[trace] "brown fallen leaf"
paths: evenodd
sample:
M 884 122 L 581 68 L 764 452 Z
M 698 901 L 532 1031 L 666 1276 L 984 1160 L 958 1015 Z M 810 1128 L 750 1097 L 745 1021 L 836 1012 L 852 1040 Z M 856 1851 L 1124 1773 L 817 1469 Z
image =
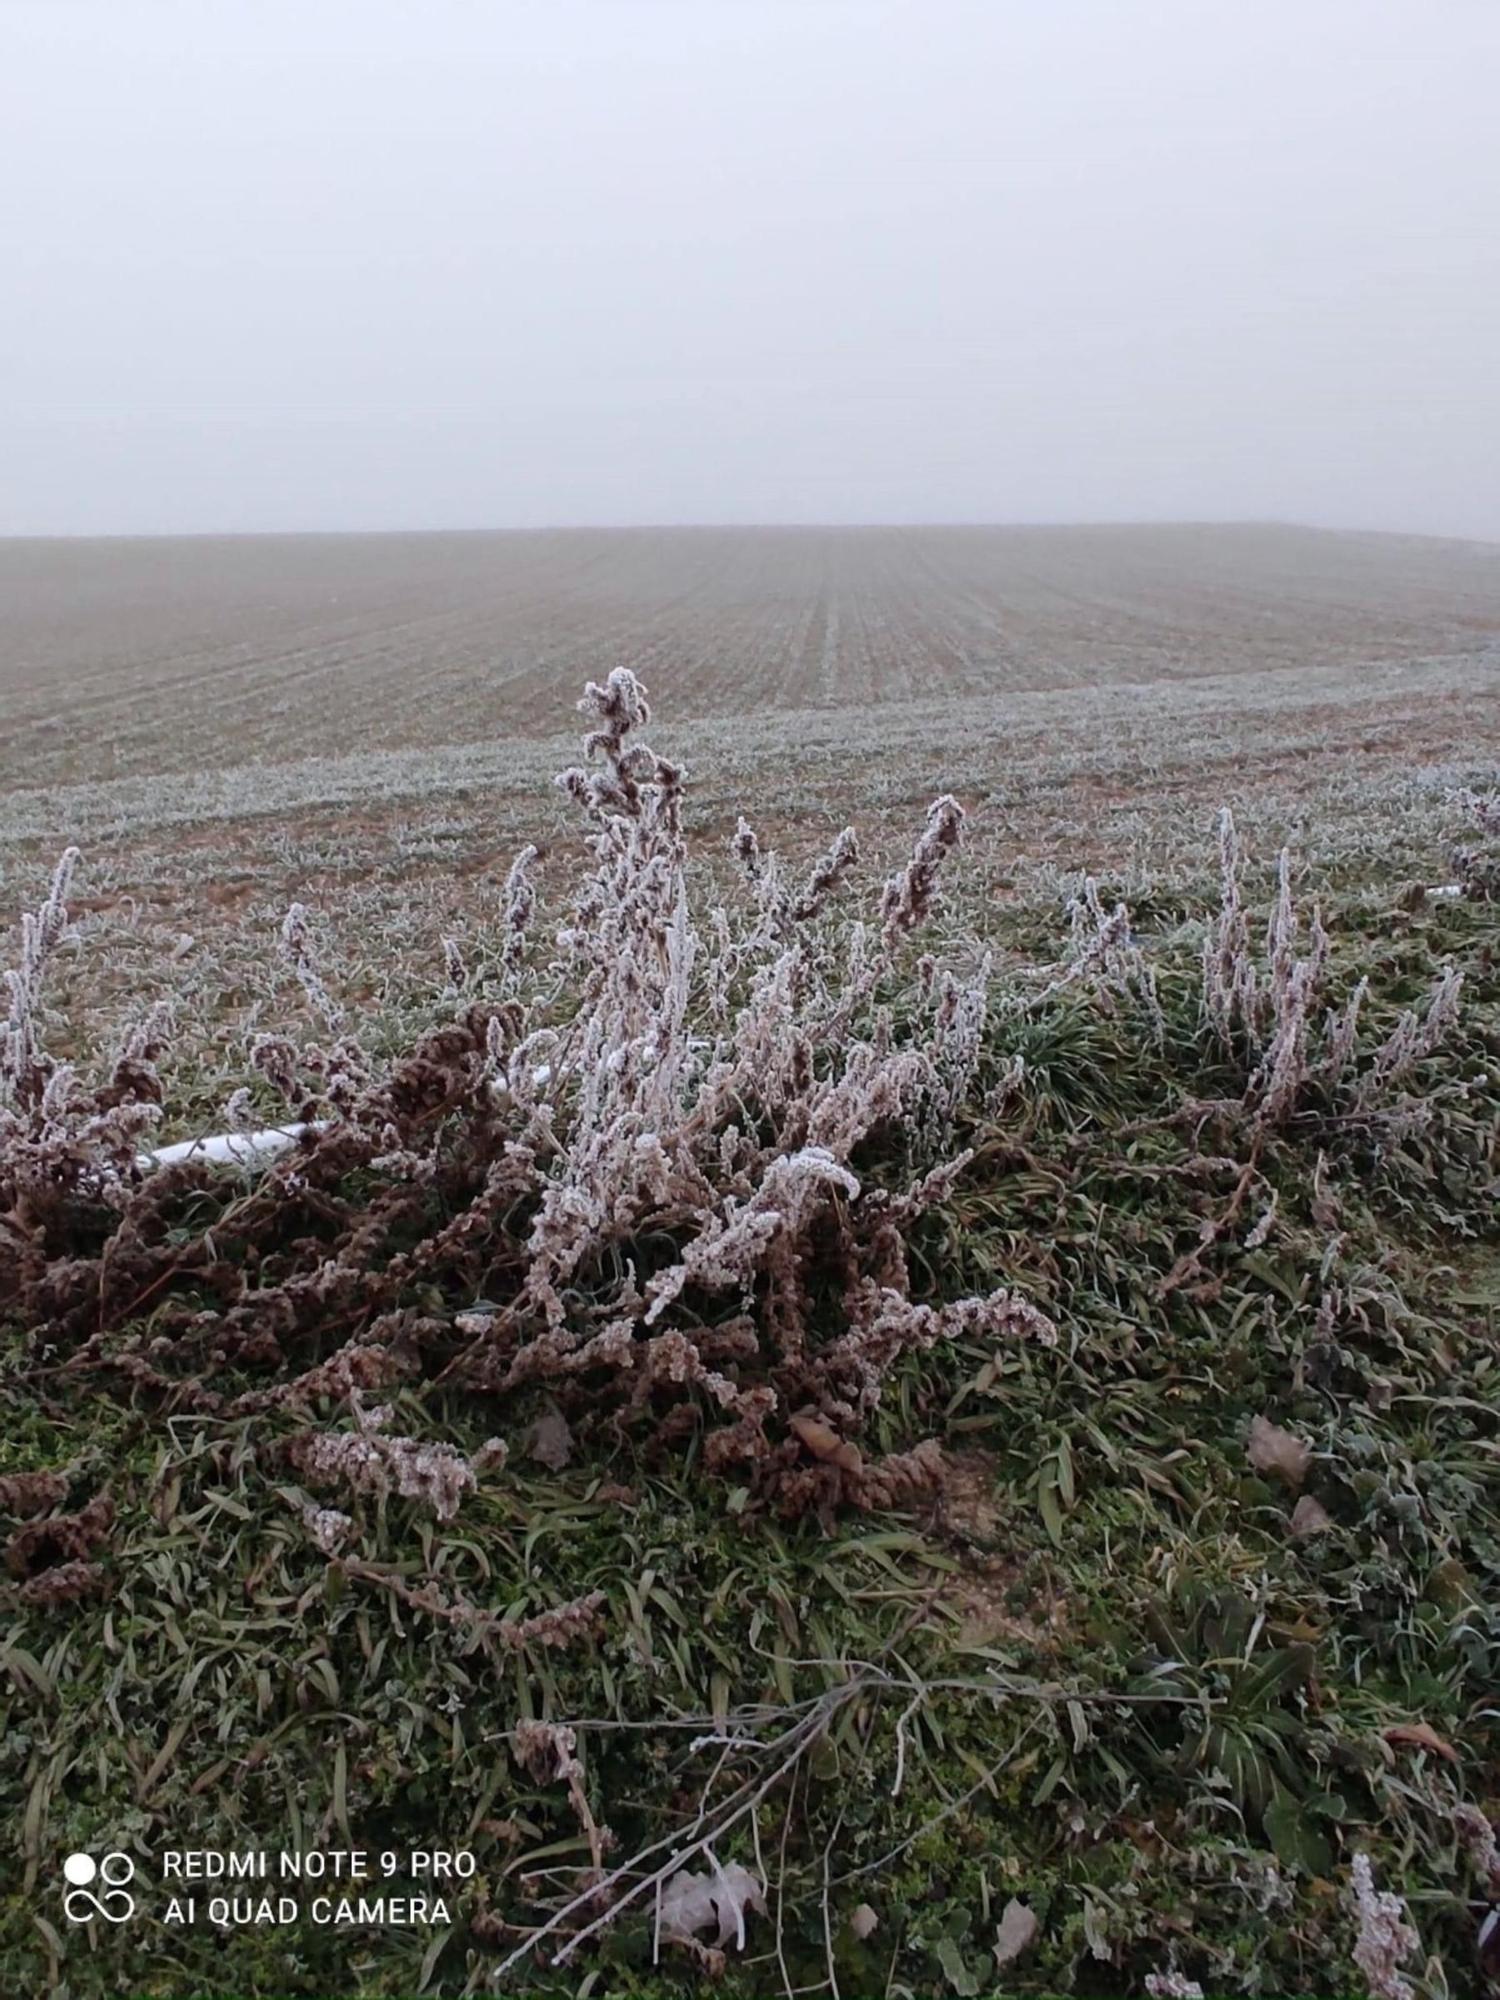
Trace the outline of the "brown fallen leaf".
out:
M 571 1460 L 573 1452 L 573 1437 L 567 1421 L 558 1409 L 550 1408 L 537 1418 L 530 1431 L 527 1446 L 529 1458 L 554 1472 L 563 1470 Z
M 1252 1421 L 1247 1444 L 1248 1457 L 1256 1470 L 1273 1474 L 1295 1489 L 1303 1483 L 1312 1460 L 1312 1451 L 1305 1442 L 1258 1414 Z
M 1394 1725 L 1383 1732 L 1384 1739 L 1393 1744 L 1429 1749 L 1451 1764 L 1459 1764 L 1459 1753 L 1424 1720 L 1415 1723 Z
M 1309 1537 L 1326 1532 L 1333 1526 L 1332 1518 L 1320 1502 L 1310 1495 L 1303 1495 L 1297 1502 L 1290 1519 L 1290 1532 L 1297 1537 Z
M 1035 1940 L 1039 1930 L 1039 1922 L 1033 1911 L 1018 1899 L 1012 1898 L 1007 1903 L 998 1926 L 993 1951 L 997 1966 L 1001 1969 L 1022 1955 Z
M 858 1473 L 862 1466 L 862 1457 L 857 1446 L 843 1439 L 818 1417 L 798 1413 L 789 1419 L 790 1427 L 810 1453 L 821 1461 L 835 1465 L 848 1472 Z

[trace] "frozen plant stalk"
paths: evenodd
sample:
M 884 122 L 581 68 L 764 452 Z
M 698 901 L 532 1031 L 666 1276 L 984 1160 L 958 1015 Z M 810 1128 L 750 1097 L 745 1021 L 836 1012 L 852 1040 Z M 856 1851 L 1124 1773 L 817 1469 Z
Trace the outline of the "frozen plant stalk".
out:
M 1353 1960 L 1365 1977 L 1371 2000 L 1415 2000 L 1415 1988 L 1399 1969 L 1401 1962 L 1417 1950 L 1420 1941 L 1417 1932 L 1406 1920 L 1406 1906 L 1398 1896 L 1375 1888 L 1369 1856 L 1362 1852 L 1354 1856 L 1351 1868 L 1351 1883 L 1357 1926 Z

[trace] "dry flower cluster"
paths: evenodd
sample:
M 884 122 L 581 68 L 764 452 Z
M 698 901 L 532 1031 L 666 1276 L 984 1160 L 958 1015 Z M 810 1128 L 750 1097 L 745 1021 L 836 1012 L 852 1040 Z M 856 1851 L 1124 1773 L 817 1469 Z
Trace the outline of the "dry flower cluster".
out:
M 114 1503 L 107 1491 L 100 1491 L 86 1506 L 71 1514 L 44 1513 L 67 1495 L 68 1483 L 62 1476 L 39 1473 L 0 1481 L 0 1507 L 19 1516 L 35 1516 L 10 1535 L 5 1550 L 6 1566 L 24 1603 L 54 1604 L 101 1592 L 105 1584 L 105 1568 L 94 1559 L 107 1543 L 115 1517 Z
M 465 1492 L 474 1488 L 477 1473 L 503 1466 L 508 1450 L 502 1440 L 492 1440 L 471 1461 L 449 1444 L 380 1435 L 391 1414 L 385 1407 L 364 1411 L 356 1390 L 350 1389 L 349 1402 L 357 1425 L 353 1432 L 337 1434 L 305 1432 L 292 1439 L 287 1455 L 306 1481 L 315 1488 L 337 1486 L 383 1499 L 390 1491 L 425 1505 L 441 1522 L 454 1518 Z M 327 1511 L 320 1517 L 325 1530 L 328 1524 Z M 323 1539 L 321 1528 L 314 1539 Z

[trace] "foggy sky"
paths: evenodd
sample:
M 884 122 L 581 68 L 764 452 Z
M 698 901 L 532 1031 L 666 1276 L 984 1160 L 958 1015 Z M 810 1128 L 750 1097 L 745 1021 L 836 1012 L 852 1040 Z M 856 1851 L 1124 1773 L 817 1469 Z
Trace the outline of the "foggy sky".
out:
M 1271 518 L 1500 538 L 1500 5 L 1492 0 L 472 0 L 0 0 L 0 533 L 75 533 L 689 522 Z

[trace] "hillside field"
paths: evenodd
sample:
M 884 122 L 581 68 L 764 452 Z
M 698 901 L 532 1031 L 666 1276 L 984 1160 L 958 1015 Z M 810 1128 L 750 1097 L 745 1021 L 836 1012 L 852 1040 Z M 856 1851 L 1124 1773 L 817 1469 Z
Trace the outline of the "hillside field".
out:
M 574 701 L 585 680 L 629 667 L 650 689 L 661 747 L 686 761 L 694 789 L 690 836 L 707 851 L 726 843 L 742 810 L 794 853 L 812 853 L 849 817 L 882 866 L 933 793 L 951 788 L 970 811 L 965 893 L 984 904 L 1075 869 L 1201 866 L 1215 809 L 1228 802 L 1268 849 L 1312 822 L 1337 827 L 1346 859 L 1375 847 L 1384 867 L 1410 866 L 1441 829 L 1430 808 L 1448 776 L 1492 764 L 1500 737 L 1500 546 L 1267 527 L 705 530 L 0 543 L 0 895 L 16 910 L 71 840 L 87 851 L 79 898 L 102 944 L 87 959 L 151 977 L 165 950 L 187 966 L 254 963 L 289 900 L 336 903 L 349 917 L 340 949 L 394 932 L 385 976 L 427 975 L 442 930 L 487 907 L 519 843 L 568 831 L 550 779 L 575 753 Z
M 17 967 L 0 1020 L 0 1990 L 71 2000 L 562 1993 L 589 1996 L 1339 1995 L 1453 2000 L 1494 1990 L 1500 1752 L 1500 546 L 1264 527 L 655 531 L 0 543 L 0 968 Z M 431 1895 L 414 1854 L 473 1857 L 438 1916 L 166 1922 L 165 1852 L 389 1852 L 388 1893 Z M 66 1921 L 62 1856 L 129 1854 L 143 1908 L 129 1924 Z M 150 1164 L 150 1150 L 210 1133 L 296 1123 L 301 1136 L 273 1160 Z

